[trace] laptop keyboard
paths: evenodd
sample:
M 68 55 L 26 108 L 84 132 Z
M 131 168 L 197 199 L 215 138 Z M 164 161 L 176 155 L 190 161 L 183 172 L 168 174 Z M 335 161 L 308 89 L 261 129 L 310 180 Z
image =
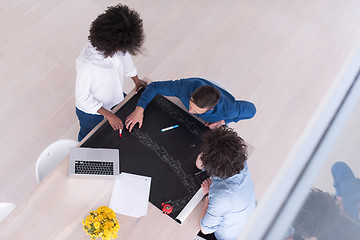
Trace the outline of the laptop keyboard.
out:
M 83 174 L 102 175 L 113 175 L 113 162 L 106 162 L 86 161 L 75 161 L 75 174 Z

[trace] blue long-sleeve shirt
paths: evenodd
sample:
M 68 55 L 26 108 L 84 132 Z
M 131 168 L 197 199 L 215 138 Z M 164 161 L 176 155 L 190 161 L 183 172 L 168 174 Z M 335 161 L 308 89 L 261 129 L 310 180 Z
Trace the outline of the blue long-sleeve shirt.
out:
M 157 94 L 167 96 L 174 96 L 180 99 L 184 105 L 189 111 L 189 103 L 192 93 L 198 88 L 204 85 L 209 85 L 214 87 L 220 91 L 220 98 L 218 103 L 213 109 L 201 114 L 195 114 L 199 117 L 208 122 L 215 122 L 224 120 L 226 124 L 233 122 L 237 122 L 240 120 L 252 118 L 256 113 L 256 109 L 254 104 L 250 102 L 237 100 L 227 91 L 202 78 L 187 78 L 189 79 L 184 79 L 172 81 L 165 81 L 153 82 L 147 86 L 139 100 L 137 105 L 145 109 L 148 104 Z

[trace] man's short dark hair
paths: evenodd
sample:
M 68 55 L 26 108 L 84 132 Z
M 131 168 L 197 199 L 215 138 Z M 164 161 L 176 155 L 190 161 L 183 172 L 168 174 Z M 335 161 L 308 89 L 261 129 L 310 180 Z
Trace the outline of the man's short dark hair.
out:
M 331 240 L 340 239 L 355 240 L 359 239 L 360 233 L 360 226 L 349 218 L 342 214 L 341 207 L 335 196 L 334 196 L 315 188 L 311 190 L 304 204 L 292 224 L 295 230 L 295 233 L 307 238 L 315 237 L 319 240 Z
M 199 152 L 203 153 L 201 157 L 202 165 L 204 168 L 210 175 L 215 176 L 222 178 L 228 178 L 234 175 L 239 173 L 244 168 L 244 164 L 247 159 L 247 147 L 244 141 L 233 129 L 226 127 L 219 127 L 219 128 L 209 131 L 203 134 L 202 139 L 202 145 Z
M 90 29 L 90 34 L 88 38 L 93 46 L 99 51 L 103 53 L 105 57 L 111 56 L 117 52 L 120 51 L 124 53 L 128 51 L 130 54 L 135 55 L 141 52 L 141 47 L 144 41 L 143 23 L 138 13 L 134 10 L 125 5 L 120 4 L 110 7 L 102 14 L 99 15 L 92 23 Z
M 200 108 L 206 108 L 209 110 L 215 107 L 218 102 L 220 98 L 220 92 L 215 88 L 211 86 L 207 85 L 204 85 L 198 88 L 193 92 L 191 97 L 193 102 Z

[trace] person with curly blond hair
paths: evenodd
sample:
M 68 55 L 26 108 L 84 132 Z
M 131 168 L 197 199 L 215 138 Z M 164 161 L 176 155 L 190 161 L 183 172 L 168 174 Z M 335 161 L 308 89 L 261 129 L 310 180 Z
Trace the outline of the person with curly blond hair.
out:
M 146 87 L 146 83 L 137 77 L 137 70 L 132 60 L 131 55 L 135 55 L 141 52 L 141 47 L 144 41 L 144 33 L 142 20 L 137 12 L 122 4 L 110 7 L 93 21 L 90 28 L 89 41 L 81 52 L 76 62 L 77 77 L 76 78 L 76 112 L 80 125 L 80 129 L 78 139 L 80 141 L 99 123 L 106 118 L 114 130 L 123 129 L 123 121 L 114 114 L 110 112 L 112 108 L 124 99 L 123 90 L 124 77 L 131 77 L 135 84 L 137 90 L 142 87 Z

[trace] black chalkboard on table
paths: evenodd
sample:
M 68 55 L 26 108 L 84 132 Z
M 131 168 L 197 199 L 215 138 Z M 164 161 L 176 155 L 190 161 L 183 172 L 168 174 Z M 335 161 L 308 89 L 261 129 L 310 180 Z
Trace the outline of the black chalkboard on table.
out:
M 149 199 L 151 203 L 160 209 L 163 202 L 168 203 L 173 206 L 173 211 L 169 216 L 174 219 L 191 199 L 201 186 L 201 182 L 206 178 L 206 173 L 196 174 L 200 172 L 195 165 L 196 158 L 199 153 L 199 148 L 201 144 L 201 135 L 209 129 L 202 123 L 164 97 L 157 95 L 145 110 L 143 126 L 139 129 L 137 124 L 130 133 L 124 128 L 121 139 L 118 131 L 114 131 L 108 122 L 104 124 L 86 141 L 80 147 L 105 148 L 119 149 L 120 171 L 135 174 L 152 177 L 151 184 L 150 195 Z M 122 107 L 115 114 L 125 122 L 126 117 L 134 110 L 141 93 L 141 91 L 135 95 Z M 161 132 L 161 129 L 178 124 L 180 126 L 169 131 Z

